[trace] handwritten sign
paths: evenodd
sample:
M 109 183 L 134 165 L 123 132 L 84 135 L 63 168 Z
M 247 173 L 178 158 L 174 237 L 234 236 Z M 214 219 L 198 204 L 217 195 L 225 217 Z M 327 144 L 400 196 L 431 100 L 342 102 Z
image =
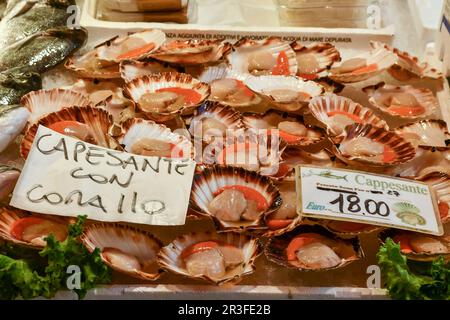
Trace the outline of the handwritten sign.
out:
M 413 181 L 349 170 L 322 168 L 311 166 L 297 166 L 296 171 L 296 185 L 299 201 L 297 208 L 299 214 L 309 217 L 365 223 L 438 235 L 443 235 L 443 229 L 439 217 L 439 212 L 434 193 L 427 184 Z
M 32 147 L 14 191 L 10 205 L 18 208 L 40 213 L 67 216 L 87 215 L 91 219 L 103 221 L 122 221 L 153 225 L 183 225 L 185 221 L 195 166 L 195 162 L 190 159 L 176 159 L 140 156 L 104 148 L 62 135 L 40 125 Z

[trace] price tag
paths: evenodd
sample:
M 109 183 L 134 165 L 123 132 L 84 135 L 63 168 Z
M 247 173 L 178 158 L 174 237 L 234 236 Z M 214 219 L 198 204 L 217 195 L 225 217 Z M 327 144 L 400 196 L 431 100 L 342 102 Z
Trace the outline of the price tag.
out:
M 309 166 L 297 166 L 296 171 L 296 185 L 299 202 L 297 208 L 299 214 L 308 217 L 364 223 L 408 230 L 436 235 L 443 235 L 443 230 L 434 193 L 427 184 L 409 180 L 348 170 L 324 168 Z

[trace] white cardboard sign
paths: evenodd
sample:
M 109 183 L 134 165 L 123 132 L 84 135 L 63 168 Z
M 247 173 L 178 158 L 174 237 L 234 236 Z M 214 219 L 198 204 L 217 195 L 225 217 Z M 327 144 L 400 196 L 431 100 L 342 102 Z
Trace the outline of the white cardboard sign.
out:
M 135 155 L 100 147 L 60 134 L 45 127 L 40 126 L 16 187 L 10 204 L 15 207 L 33 212 L 66 216 L 87 215 L 89 219 L 113 222 L 122 221 L 152 225 L 183 225 L 185 221 L 195 167 L 195 162 L 190 159 L 173 159 Z
M 443 235 L 443 230 L 434 194 L 429 185 L 410 180 L 396 178 L 362 172 L 338 169 L 322 168 L 311 166 L 297 166 L 296 171 L 296 181 L 298 198 L 300 202 L 296 205 L 299 214 L 310 217 L 372 224 L 438 235 Z

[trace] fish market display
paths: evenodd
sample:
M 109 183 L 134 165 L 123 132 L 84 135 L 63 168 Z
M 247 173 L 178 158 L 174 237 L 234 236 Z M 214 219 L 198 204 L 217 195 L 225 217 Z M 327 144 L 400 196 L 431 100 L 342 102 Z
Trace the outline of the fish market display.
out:
M 40 125 L 76 139 L 119 152 L 166 158 L 167 162 L 195 160 L 196 167 L 191 189 L 186 225 L 171 229 L 159 226 L 129 225 L 125 223 L 88 221 L 79 243 L 111 269 L 116 277 L 134 277 L 133 281 L 163 283 L 164 276 L 181 277 L 186 281 L 202 280 L 214 285 L 235 284 L 241 281 L 259 281 L 278 272 L 305 279 L 314 271 L 330 279 L 345 271 L 351 274 L 365 258 L 366 238 L 381 239 L 382 246 L 394 241 L 408 260 L 427 261 L 442 257 L 448 261 L 450 254 L 448 234 L 439 237 L 380 226 L 369 223 L 306 218 L 299 208 L 300 196 L 296 188 L 296 166 L 308 165 L 324 168 L 319 177 L 344 184 L 348 177 L 334 175 L 330 168 L 354 170 L 424 182 L 434 193 L 436 214 L 447 229 L 450 218 L 450 137 L 438 93 L 443 78 L 438 70 L 408 54 L 381 43 L 372 43 L 371 51 L 345 56 L 333 44 L 292 42 L 276 37 L 252 39 L 245 37 L 233 43 L 223 40 L 176 39 L 158 29 L 140 30 L 122 34 L 77 53 L 87 39 L 87 30 L 66 28 L 68 1 L 9 1 L 0 28 L 0 203 L 0 238 L 8 242 L 33 248 L 43 248 L 50 233 L 60 242 L 70 237 L 66 230 L 72 220 L 15 209 L 6 205 L 20 176 L 23 161 L 27 159 Z M 426 223 L 416 207 L 403 199 L 392 206 L 392 215 L 416 227 Z M 41 88 L 46 72 L 58 65 L 71 78 L 62 85 Z M 17 155 L 12 162 L 6 155 L 14 151 Z

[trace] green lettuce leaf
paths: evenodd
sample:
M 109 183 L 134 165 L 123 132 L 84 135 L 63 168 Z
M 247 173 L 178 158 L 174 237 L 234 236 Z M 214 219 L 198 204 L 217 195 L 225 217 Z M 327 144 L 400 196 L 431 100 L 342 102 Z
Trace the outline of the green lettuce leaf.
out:
M 0 248 L 0 260 L 0 299 L 14 299 L 20 296 L 25 299 L 35 298 L 41 296 L 48 298 L 54 297 L 57 292 L 68 288 L 67 283 L 72 274 L 67 274 L 68 266 L 77 266 L 81 271 L 79 287 L 73 289 L 80 299 L 84 298 L 88 290 L 100 284 L 111 283 L 111 272 L 102 260 L 98 249 L 91 253 L 76 239 L 82 234 L 86 216 L 78 217 L 77 223 L 68 226 L 68 237 L 62 242 L 57 241 L 53 235 L 46 238 L 47 246 L 40 252 L 38 257 L 33 257 L 33 253 L 25 250 L 14 250 L 9 244 Z M 38 274 L 36 266 L 42 265 L 42 261 L 47 262 L 39 269 L 43 271 Z M 17 258 L 19 254 L 23 254 L 23 259 Z M 14 255 L 14 259 L 4 254 Z
M 410 267 L 407 259 L 401 252 L 400 245 L 396 244 L 392 239 L 388 238 L 380 248 L 377 254 L 378 262 L 383 274 L 385 280 L 385 284 L 390 296 L 394 299 L 411 300 L 450 299 L 449 291 L 450 279 L 450 263 L 445 261 L 443 257 L 431 262 L 425 262 L 421 263 L 421 272 L 417 271 L 417 268 Z

